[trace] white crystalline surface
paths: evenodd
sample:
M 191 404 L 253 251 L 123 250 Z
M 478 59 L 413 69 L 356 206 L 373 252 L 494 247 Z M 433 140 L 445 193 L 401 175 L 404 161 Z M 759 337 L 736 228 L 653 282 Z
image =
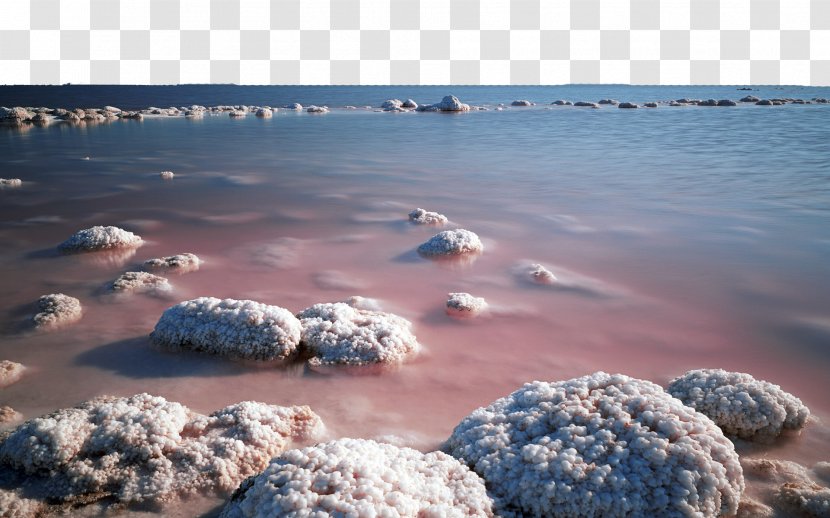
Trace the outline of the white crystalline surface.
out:
M 499 512 L 502 516 L 556 516 L 579 517 L 654 516 L 666 517 L 731 515 L 736 513 L 744 486 L 741 466 L 733 445 L 710 419 L 686 406 L 652 382 L 598 372 L 591 375 L 555 383 L 535 381 L 484 408 L 479 408 L 462 420 L 446 443 L 445 450 L 466 463 L 486 480 Z
M 143 268 L 149 271 L 169 271 L 177 273 L 186 273 L 198 270 L 202 261 L 193 253 L 184 253 L 175 255 L 152 259 L 148 260 L 143 263 Z
M 249 300 L 221 299 L 210 297 L 202 297 L 182 302 L 165 310 L 150 336 L 154 344 L 171 350 L 190 349 L 220 355 L 253 360 L 281 360 L 290 356 L 297 350 L 302 330 L 300 322 L 286 309 Z
M 458 255 L 468 253 L 480 253 L 483 249 L 483 245 L 477 235 L 470 231 L 462 229 L 457 229 L 440 232 L 418 247 L 418 252 L 423 255 L 430 256 Z
M 360 365 L 400 363 L 408 357 L 417 353 L 421 347 L 411 330 L 411 324 L 408 320 L 390 313 L 358 309 L 346 303 L 326 303 L 314 305 L 297 314 L 302 326 L 302 343 L 314 357 L 308 361 L 313 365 Z
M 2 360 L 0 363 L 0 388 L 8 386 L 18 381 L 21 377 L 25 369 L 23 365 L 19 363 L 6 360 Z
M 39 516 L 44 504 L 38 501 L 21 496 L 19 491 L 4 489 L 0 488 L 0 516 L 12 518 L 31 518 Z
M 306 406 L 283 407 L 248 401 L 232 405 L 207 416 L 193 412 L 181 404 L 146 394 L 123 398 L 105 396 L 28 421 L 16 428 L 0 442 L 0 462 L 43 486 L 43 491 L 51 498 L 68 501 L 99 493 L 110 493 L 121 502 L 161 502 L 195 491 L 231 491 L 243 480 L 265 468 L 271 458 L 285 450 L 292 442 L 314 439 L 324 430 L 321 419 Z
M 171 171 L 163 171 L 160 173 L 160 177 L 165 180 L 169 180 L 174 178 L 175 174 Z
M 472 296 L 470 293 L 449 293 L 446 305 L 446 310 L 448 314 L 459 316 L 475 316 L 488 308 L 488 304 L 484 298 Z
M 417 208 L 408 214 L 411 223 L 429 225 L 443 225 L 448 222 L 448 218 L 440 213 L 428 211 L 421 208 Z
M 97 226 L 79 231 L 58 246 L 61 251 L 68 252 L 74 252 L 103 250 L 117 248 L 132 248 L 141 246 L 143 243 L 141 237 L 133 233 L 114 226 Z
M 713 419 L 727 434 L 746 439 L 756 439 L 767 440 L 778 436 L 783 429 L 798 429 L 804 425 L 810 413 L 808 408 L 796 397 L 782 390 L 779 386 L 766 381 L 758 380 L 746 373 L 730 372 L 719 369 L 701 369 L 690 371 L 672 381 L 667 388 L 668 392 L 688 405 Z
M 111 289 L 116 292 L 129 293 L 141 293 L 168 292 L 173 289 L 166 278 L 146 272 L 126 272 L 112 282 Z
M 424 454 L 415 450 L 361 439 L 341 439 L 306 448 L 287 451 L 273 461 L 263 473 L 243 483 L 220 515 L 225 518 L 306 517 L 412 517 L 435 518 L 492 517 L 491 503 L 482 480 L 465 466 L 448 455 L 438 452 Z
M 0 178 L 0 186 L 17 187 L 21 186 L 22 184 L 22 180 L 20 179 L 10 179 Z
M 79 320 L 82 316 L 82 307 L 80 301 L 73 297 L 63 294 L 48 294 L 40 297 L 37 302 L 38 308 L 38 313 L 33 317 L 33 321 L 36 327 L 41 328 L 48 328 L 57 327 L 73 323 Z

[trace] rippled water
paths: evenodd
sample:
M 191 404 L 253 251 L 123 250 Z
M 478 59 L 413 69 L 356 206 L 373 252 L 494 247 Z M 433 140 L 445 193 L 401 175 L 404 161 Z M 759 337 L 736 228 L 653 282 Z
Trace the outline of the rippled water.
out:
M 488 104 L 529 97 L 541 106 L 455 115 L 336 110 L 323 116 L 281 111 L 272 119 L 208 117 L 202 120 L 167 118 L 83 126 L 59 124 L 22 130 L 0 128 L 0 176 L 23 178 L 22 188 L 0 190 L 0 356 L 31 367 L 22 381 L 0 391 L 0 401 L 31 417 L 105 393 L 127 395 L 147 390 L 205 413 L 242 400 L 311 405 L 326 421 L 333 437 L 396 434 L 422 450 L 436 448 L 463 416 L 533 379 L 562 380 L 599 370 L 624 373 L 663 384 L 691 368 L 716 367 L 746 372 L 776 383 L 802 398 L 822 422 L 830 417 L 830 106 L 823 105 L 635 110 L 558 108 L 547 110 L 541 105 L 557 98 L 638 100 L 754 96 L 830 97 L 824 88 L 736 92 L 734 87 L 698 88 L 571 87 L 556 89 L 452 89 L 465 101 Z M 314 303 L 340 300 L 354 293 L 381 299 L 385 308 L 410 319 L 427 352 L 398 371 L 378 376 L 324 376 L 297 367 L 262 369 L 195 354 L 165 354 L 149 348 L 147 336 L 165 307 L 195 296 L 249 298 L 298 311 Z M 394 95 L 435 103 L 448 88 L 251 89 L 254 98 L 242 99 L 239 87 L 172 87 L 168 89 L 122 90 L 124 101 L 91 88 L 72 90 L 81 101 L 57 103 L 35 88 L 17 103 L 8 98 L 18 90 L 0 88 L 0 105 L 145 105 L 309 102 L 376 105 Z M 199 272 L 170 278 L 176 290 L 169 300 L 138 295 L 117 300 L 102 294 L 103 285 L 147 258 L 193 251 L 207 261 Z M 437 230 L 408 225 L 406 214 L 417 206 L 447 214 L 453 224 L 480 234 L 486 252 L 470 264 L 436 263 L 418 257 L 413 250 Z M 117 225 L 140 233 L 149 243 L 121 263 L 90 255 L 58 256 L 51 251 L 74 231 L 96 225 Z M 87 312 L 78 325 L 51 333 L 32 333 L 21 326 L 38 295 L 61 292 L 80 298 Z M 747 453 L 812 463 L 830 459 L 830 433 L 823 423 L 813 423 L 800 435 Z M 460 323 L 443 314 L 446 294 L 459 290 L 485 297 L 499 311 L 489 318 Z M 541 262 L 583 282 L 577 289 L 544 288 L 522 281 L 513 271 L 521 261 Z M 159 179 L 162 169 L 177 173 L 172 182 Z

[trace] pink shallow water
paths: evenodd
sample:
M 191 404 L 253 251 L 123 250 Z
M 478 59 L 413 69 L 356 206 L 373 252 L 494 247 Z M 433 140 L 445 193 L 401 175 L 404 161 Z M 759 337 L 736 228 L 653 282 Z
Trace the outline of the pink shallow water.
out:
M 418 169 L 377 158 L 398 181 L 377 181 L 383 173 L 343 163 L 341 175 L 270 177 L 268 167 L 190 160 L 181 174 L 172 155 L 148 156 L 145 164 L 130 164 L 130 175 L 118 176 L 126 160 L 99 148 L 90 164 L 75 160 L 70 149 L 61 151 L 68 176 L 46 178 L 15 191 L 3 191 L 0 263 L 2 305 L 0 358 L 21 362 L 29 368 L 22 381 L 0 391 L 0 404 L 10 405 L 29 418 L 103 394 L 127 395 L 148 391 L 206 413 L 245 399 L 285 405 L 306 404 L 323 417 L 331 438 L 398 435 L 405 444 L 427 451 L 438 447 L 463 416 L 533 380 L 563 380 L 597 371 L 619 372 L 663 384 L 691 368 L 711 367 L 746 372 L 778 384 L 802 399 L 817 418 L 799 435 L 768 446 L 738 446 L 749 455 L 793 460 L 809 465 L 830 458 L 830 405 L 826 345 L 830 331 L 824 273 L 827 248 L 823 235 L 805 235 L 798 216 L 779 219 L 754 212 L 725 215 L 707 206 L 631 208 L 633 201 L 612 205 L 580 194 L 540 199 L 533 181 L 488 189 L 487 178 L 448 185 L 432 161 Z M 297 365 L 266 369 L 199 354 L 158 352 L 150 347 L 147 336 L 165 307 L 199 295 L 251 299 L 299 311 L 313 303 L 336 301 L 357 294 L 379 299 L 384 309 L 410 319 L 425 353 L 396 371 L 373 376 L 321 375 Z M 138 295 L 115 298 L 102 293 L 102 286 L 146 259 L 192 251 L 205 261 L 199 272 L 168 276 L 175 289 L 169 299 Z M 413 251 L 439 229 L 408 224 L 406 214 L 417 206 L 447 214 L 454 226 L 476 231 L 486 251 L 471 262 L 425 260 Z M 57 255 L 50 250 L 74 231 L 98 224 L 116 224 L 140 233 L 148 243 L 121 263 L 105 254 Z M 59 292 L 80 298 L 85 315 L 77 325 L 45 334 L 21 328 L 39 295 Z M 487 298 L 493 314 L 464 322 L 444 314 L 447 293 L 461 291 Z M 541 262 L 574 285 L 566 289 L 531 284 L 514 272 L 521 261 Z M 172 513 L 210 510 L 222 500 L 208 497 Z M 318 156 L 303 167 L 338 167 Z M 165 168 L 176 171 L 176 179 L 164 182 L 156 174 Z M 282 162 L 274 155 L 273 169 L 292 167 L 293 154 Z M 27 155 L 19 160 L 36 168 L 37 159 Z

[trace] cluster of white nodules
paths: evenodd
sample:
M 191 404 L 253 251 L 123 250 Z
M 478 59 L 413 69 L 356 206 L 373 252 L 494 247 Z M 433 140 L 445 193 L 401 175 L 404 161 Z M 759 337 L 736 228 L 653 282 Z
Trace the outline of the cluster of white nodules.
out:
M 10 179 L 0 178 L 0 187 L 19 187 L 23 184 L 21 179 Z
M 172 180 L 175 176 L 175 174 L 171 171 L 163 171 L 160 173 L 160 177 L 165 180 Z
M 114 226 L 97 226 L 79 231 L 58 246 L 61 251 L 68 252 L 78 252 L 102 250 L 121 248 L 133 248 L 141 246 L 144 243 L 141 237 L 133 233 Z
M 470 253 L 479 253 L 483 251 L 483 245 L 478 235 L 470 231 L 462 229 L 457 229 L 440 232 L 418 247 L 417 251 L 421 254 L 427 256 L 439 256 L 458 255 Z
M 211 297 L 204 297 L 182 302 L 165 310 L 150 336 L 153 343 L 161 347 L 173 350 L 188 349 L 237 358 L 256 360 L 283 360 L 294 354 L 299 344 L 302 328 L 300 322 L 286 309 L 249 300 L 220 299 Z
M 244 482 L 220 515 L 224 518 L 263 518 L 275 516 L 303 516 L 324 517 L 329 516 L 492 517 L 491 503 L 482 480 L 457 460 L 440 452 L 426 453 L 364 439 L 341 439 L 305 448 L 287 451 L 273 461 L 262 474 Z
M 43 503 L 33 499 L 25 498 L 20 490 L 13 490 L 0 488 L 0 516 L 15 518 L 27 518 L 39 516 L 44 507 Z
M 752 500 L 746 500 L 741 504 L 740 517 L 787 516 L 830 517 L 830 488 L 817 484 L 806 467 L 790 461 L 763 459 L 742 459 L 744 473 L 768 485 L 764 488 L 763 495 L 771 506 Z M 813 471 L 821 477 L 820 470 L 816 466 Z
M 641 516 L 714 516 L 735 514 L 744 488 L 744 481 L 738 456 L 732 443 L 710 419 L 672 397 L 656 384 L 624 376 L 598 372 L 588 376 L 555 383 L 535 381 L 484 408 L 479 408 L 462 420 L 446 443 L 446 451 L 465 462 L 485 479 L 500 513 L 506 516 L 561 516 L 576 517 Z
M 38 313 L 34 314 L 33 321 L 36 327 L 41 328 L 53 328 L 74 323 L 82 317 L 82 307 L 80 301 L 76 298 L 63 294 L 48 294 L 40 297 L 37 302 Z
M 427 225 L 443 225 L 448 222 L 448 218 L 440 213 L 428 211 L 421 208 L 417 208 L 409 213 L 409 221 L 416 224 Z
M 393 364 L 402 362 L 410 356 L 417 354 L 421 347 L 411 330 L 411 324 L 408 320 L 390 313 L 359 309 L 346 303 L 326 303 L 314 305 L 297 314 L 302 326 L 302 341 L 313 357 L 308 361 L 312 365 L 330 366 L 337 365 L 362 366 L 376 364 Z
M 691 371 L 671 381 L 667 389 L 670 394 L 714 420 L 726 434 L 746 439 L 756 439 L 767 440 L 778 436 L 784 428 L 791 429 L 801 428 L 805 423 L 810 413 L 808 408 L 796 397 L 782 390 L 779 386 L 766 381 L 758 380 L 748 374 L 736 372 L 729 372 L 719 369 L 700 369 Z
M 172 291 L 172 286 L 166 278 L 146 272 L 125 272 L 116 279 L 111 285 L 111 290 L 115 292 L 126 293 L 163 293 Z
M 0 362 L 0 388 L 8 386 L 18 381 L 21 377 L 25 369 L 25 367 L 20 363 L 4 360 Z
M 488 305 L 485 299 L 481 297 L 475 297 L 468 293 L 461 292 L 459 293 L 449 293 L 446 305 L 446 312 L 450 315 L 464 318 L 467 317 L 475 317 L 487 309 Z
M 534 283 L 547 285 L 556 283 L 557 279 L 555 275 L 543 265 L 536 263 L 529 265 L 527 271 L 529 280 Z
M 271 458 L 285 450 L 292 442 L 316 439 L 323 431 L 323 421 L 306 406 L 280 407 L 250 401 L 232 405 L 207 416 L 193 412 L 181 404 L 146 394 L 140 394 L 127 398 L 99 397 L 74 408 L 65 409 L 26 422 L 15 429 L 0 442 L 0 462 L 44 486 L 43 491 L 49 497 L 70 502 L 84 496 L 103 492 L 110 493 L 121 502 L 162 502 L 183 494 L 208 490 L 230 491 L 246 478 L 263 470 Z
M 197 271 L 200 266 L 202 261 L 195 254 L 189 253 L 184 253 L 171 256 L 151 259 L 144 262 L 142 266 L 145 270 L 152 271 L 164 271 L 182 274 Z

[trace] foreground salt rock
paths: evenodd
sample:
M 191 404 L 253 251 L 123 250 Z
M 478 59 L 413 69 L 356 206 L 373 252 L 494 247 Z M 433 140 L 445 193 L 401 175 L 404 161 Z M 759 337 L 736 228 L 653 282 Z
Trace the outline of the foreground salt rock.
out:
M 76 322 L 82 317 L 83 311 L 80 301 L 76 298 L 63 294 L 50 294 L 41 296 L 37 302 L 38 313 L 34 315 L 33 322 L 36 328 L 45 329 L 49 329 L 56 328 Z
M 210 297 L 203 297 L 179 303 L 165 310 L 150 336 L 152 342 L 159 347 L 171 350 L 187 349 L 235 358 L 261 361 L 283 360 L 293 355 L 297 350 L 302 330 L 300 322 L 286 309 L 249 300 L 221 299 Z
M 421 105 L 416 108 L 416 111 L 439 112 L 461 112 L 470 111 L 471 107 L 467 104 L 462 103 L 457 97 L 450 95 L 444 97 L 440 103 L 428 105 Z
M 0 187 L 19 187 L 23 184 L 21 179 L 14 178 L 12 179 L 0 178 Z
M 723 430 L 726 434 L 752 440 L 769 440 L 779 436 L 783 429 L 797 429 L 804 426 L 810 414 L 809 409 L 796 397 L 782 390 L 779 386 L 766 381 L 757 380 L 749 374 L 737 372 L 728 372 L 721 369 L 700 369 L 690 371 L 670 382 L 667 391 L 691 407 L 713 419 Z
M 141 237 L 133 233 L 114 226 L 97 226 L 79 231 L 58 246 L 59 250 L 66 253 L 83 252 L 114 249 L 119 248 L 135 248 L 142 245 L 143 241 Z
M 273 460 L 263 473 L 242 483 L 220 515 L 224 518 L 262 518 L 276 516 L 331 516 L 488 517 L 493 516 L 492 504 L 481 479 L 457 460 L 441 452 L 423 453 L 416 450 L 362 439 L 341 439 L 305 448 L 287 451 Z
M 121 275 L 110 285 L 110 289 L 114 292 L 119 293 L 146 293 L 150 294 L 167 293 L 172 291 L 172 286 L 166 278 L 146 272 L 140 272 L 130 271 Z
M 19 363 L 6 360 L 2 360 L 0 363 L 0 388 L 6 387 L 15 383 L 21 378 L 25 370 L 25 367 Z
M 142 502 L 160 503 L 198 491 L 231 492 L 242 480 L 259 472 L 267 466 L 270 459 L 294 443 L 317 439 L 324 430 L 322 420 L 306 406 L 283 407 L 248 401 L 232 405 L 206 416 L 192 411 L 183 405 L 144 393 L 129 397 L 105 396 L 25 422 L 5 436 L 0 444 L 0 463 L 26 478 L 26 484 L 36 484 L 47 500 L 62 502 L 85 502 L 111 496 L 121 503 Z
M 463 318 L 468 318 L 475 317 L 488 309 L 488 305 L 485 299 L 481 297 L 476 297 L 468 293 L 462 292 L 448 293 L 448 299 L 446 303 L 446 313 L 452 316 Z
M 311 367 L 348 366 L 361 366 L 399 364 L 420 351 L 421 346 L 411 330 L 411 322 L 401 317 L 387 312 L 360 309 L 347 303 L 323 303 L 314 305 L 296 314 L 302 326 L 302 343 L 312 357 L 308 360 Z
M 463 229 L 457 229 L 440 232 L 418 247 L 417 251 L 424 256 L 448 256 L 466 254 L 474 254 L 483 252 L 483 245 L 478 235 L 470 231 Z
M 428 211 L 421 208 L 416 208 L 408 214 L 409 221 L 416 224 L 425 225 L 443 225 L 448 222 L 448 218 L 440 213 Z
M 503 516 L 557 516 L 580 517 L 617 516 L 704 516 L 735 515 L 744 487 L 744 480 L 740 463 L 732 443 L 710 419 L 672 397 L 656 384 L 622 375 L 598 372 L 591 375 L 555 383 L 535 381 L 484 408 L 479 408 L 462 420 L 446 443 L 445 450 L 468 465 L 485 479 L 499 514 Z
M 202 261 L 195 254 L 189 253 L 184 253 L 171 256 L 167 256 L 159 258 L 150 259 L 144 262 L 142 266 L 145 270 L 152 271 L 172 272 L 181 274 L 198 271 Z

